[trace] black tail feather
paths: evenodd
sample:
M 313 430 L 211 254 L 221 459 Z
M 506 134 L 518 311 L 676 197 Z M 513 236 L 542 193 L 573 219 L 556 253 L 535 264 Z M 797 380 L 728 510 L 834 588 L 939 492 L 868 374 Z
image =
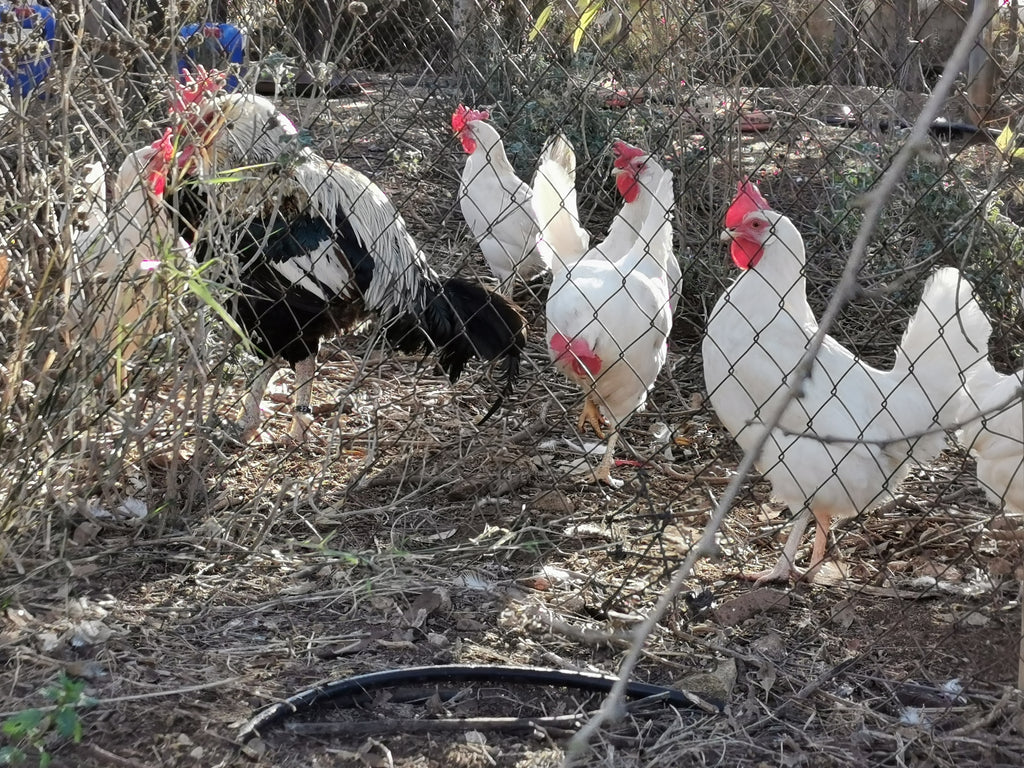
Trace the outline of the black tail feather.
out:
M 408 315 L 392 320 L 388 325 L 388 340 L 399 349 L 410 352 L 433 347 L 437 352 L 439 364 L 453 384 L 460 377 L 467 362 L 474 357 L 487 361 L 501 360 L 503 364 L 503 387 L 499 402 L 510 394 L 520 371 L 520 359 L 526 344 L 526 319 L 516 305 L 482 285 L 457 278 L 451 278 L 439 283 L 428 283 L 421 311 L 417 316 Z
M 425 312 L 426 329 L 439 348 L 439 361 L 453 383 L 458 379 L 467 361 L 474 356 L 487 361 L 504 359 L 506 363 L 506 375 L 512 382 L 518 375 L 520 357 L 526 345 L 526 321 L 519 308 L 505 298 L 484 286 L 458 278 L 450 278 L 443 283 L 440 292 L 429 302 Z M 435 328 L 448 330 L 448 335 L 435 335 Z

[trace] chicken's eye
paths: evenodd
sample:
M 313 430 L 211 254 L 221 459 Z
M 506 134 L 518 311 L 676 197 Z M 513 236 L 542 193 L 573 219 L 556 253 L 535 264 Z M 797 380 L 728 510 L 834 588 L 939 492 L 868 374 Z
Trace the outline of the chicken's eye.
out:
M 757 220 L 756 220 L 751 223 L 752 228 L 756 229 L 761 227 L 762 223 L 761 221 Z

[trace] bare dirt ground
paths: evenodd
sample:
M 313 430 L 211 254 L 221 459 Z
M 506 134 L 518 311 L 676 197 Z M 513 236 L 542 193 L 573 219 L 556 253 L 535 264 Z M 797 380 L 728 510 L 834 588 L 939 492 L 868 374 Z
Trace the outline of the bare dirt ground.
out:
M 84 681 L 93 706 L 81 707 L 82 742 L 48 737 L 44 744 L 57 766 L 559 766 L 572 724 L 523 722 L 582 714 L 599 706 L 602 697 L 565 689 L 502 683 L 454 684 L 372 694 L 349 708 L 328 707 L 283 721 L 241 744 L 238 729 L 261 709 L 310 687 L 368 672 L 438 664 L 527 665 L 614 673 L 635 628 L 698 537 L 740 456 L 703 401 L 699 355 L 700 305 L 682 313 L 673 335 L 669 360 L 647 410 L 630 422 L 625 435 L 643 461 L 616 469 L 627 485 L 616 491 L 591 485 L 580 472 L 574 423 L 580 397 L 548 367 L 538 299 L 518 294 L 535 323 L 522 385 L 496 418 L 476 428 L 495 391 L 483 375 L 451 385 L 417 360 L 378 353 L 364 334 L 333 341 L 321 354 L 316 434 L 306 447 L 257 444 L 244 450 L 140 453 L 102 499 L 113 515 L 97 518 L 94 507 L 54 509 L 3 576 L 1 716 L 48 704 L 41 692 L 61 672 Z M 614 766 L 1012 766 L 1024 755 L 1024 711 L 1016 680 L 1021 615 L 1013 569 L 1021 562 L 1017 525 L 997 517 L 974 483 L 970 459 L 951 449 L 932 467 L 913 472 L 900 503 L 837 530 L 833 551 L 842 567 L 826 585 L 755 589 L 736 575 L 770 566 L 779 555 L 788 513 L 770 500 L 768 484 L 753 479 L 717 537 L 718 557 L 699 562 L 683 594 L 646 643 L 636 678 L 693 692 L 692 707 L 633 706 L 582 764 Z M 325 149 L 377 174 L 440 269 L 475 257 L 453 206 L 459 160 L 442 129 L 446 105 L 434 102 L 433 124 L 419 138 L 390 111 L 369 128 L 365 116 L 343 137 L 348 112 L 359 113 L 358 99 L 331 104 L 335 133 L 312 124 Z M 271 435 L 286 430 L 288 386 L 278 385 L 266 403 Z M 651 436 L 656 420 L 668 424 L 677 438 L 669 447 Z M 115 507 L 130 497 L 149 510 L 144 521 Z M 696 258 L 724 258 L 718 244 L 690 245 Z M 454 730 L 437 723 L 441 717 L 475 718 Z M 442 145 L 445 159 L 423 167 Z

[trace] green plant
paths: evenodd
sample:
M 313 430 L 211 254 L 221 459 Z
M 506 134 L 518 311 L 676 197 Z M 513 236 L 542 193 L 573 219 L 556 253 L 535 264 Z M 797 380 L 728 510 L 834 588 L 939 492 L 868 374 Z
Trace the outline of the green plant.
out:
M 1020 159 L 1024 158 L 1024 148 L 1017 147 L 1017 136 L 1007 123 L 995 141 L 996 148 L 1008 159 Z
M 964 165 L 938 166 L 924 157 L 914 162 L 885 208 L 872 237 L 860 279 L 869 294 L 854 301 L 840 318 L 838 332 L 851 334 L 844 342 L 881 363 L 890 355 L 902 333 L 906 318 L 916 310 L 922 281 L 936 266 L 957 266 L 972 283 L 995 326 L 992 341 L 993 360 L 1011 368 L 1021 352 L 1017 304 L 1021 277 L 1024 273 L 1021 244 L 1024 240 L 1021 227 L 1002 212 L 1015 187 L 1009 179 L 987 193 Z M 805 233 L 809 254 L 807 273 L 813 306 L 820 310 L 840 276 L 862 221 L 858 204 L 877 182 L 879 165 L 884 164 L 884 149 L 869 144 L 849 146 L 849 154 L 836 154 L 820 198 L 829 202 L 820 207 L 816 225 Z M 893 318 L 890 325 L 879 327 L 878 316 Z
M 599 31 L 598 42 L 603 45 L 616 38 L 623 30 L 624 24 L 638 15 L 645 4 L 637 0 L 630 0 L 622 11 L 616 5 L 605 0 L 579 0 L 575 5 L 575 10 L 578 17 L 572 33 L 571 46 L 573 54 L 578 51 L 588 30 Z M 539 35 L 548 23 L 557 4 L 557 0 L 545 6 L 540 12 L 528 37 L 531 41 Z
M 95 701 L 83 694 L 85 682 L 70 678 L 61 673 L 56 682 L 42 691 L 44 697 L 53 702 L 52 707 L 27 709 L 9 717 L 0 724 L 0 729 L 14 744 L 0 747 L 0 765 L 23 765 L 28 759 L 30 749 L 38 754 L 38 764 L 40 768 L 45 768 L 53 761 L 47 747 L 54 736 L 77 743 L 81 742 L 83 730 L 78 708 L 94 705 Z

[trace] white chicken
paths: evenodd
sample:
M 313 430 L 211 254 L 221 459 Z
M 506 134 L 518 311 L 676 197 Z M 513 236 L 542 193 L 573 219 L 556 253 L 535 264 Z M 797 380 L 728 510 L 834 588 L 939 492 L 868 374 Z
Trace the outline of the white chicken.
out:
M 130 153 L 122 163 L 116 177 L 109 211 L 103 165 L 97 163 L 89 166 L 84 179 L 84 198 L 76 211 L 81 229 L 74 234 L 70 275 L 70 318 L 78 335 L 90 337 L 108 352 L 125 360 L 156 330 L 154 307 L 157 303 L 156 270 L 167 257 L 188 261 L 192 255 L 189 246 L 173 232 L 172 223 L 163 206 L 164 191 L 174 152 L 169 130 L 154 143 Z
M 990 326 L 966 282 L 955 268 L 939 269 L 928 281 L 921 302 L 900 343 L 893 368 L 883 372 L 864 363 L 832 337 L 826 336 L 810 371 L 769 436 L 756 463 L 772 485 L 773 494 L 797 515 L 779 563 L 769 571 L 750 575 L 760 583 L 805 575 L 812 580 L 825 556 L 828 530 L 833 519 L 850 518 L 887 500 L 906 475 L 912 461 L 927 462 L 946 445 L 942 429 L 953 425 L 963 398 L 963 376 L 986 352 Z M 800 233 L 788 218 L 772 210 L 755 185 L 743 181 L 727 213 L 724 238 L 731 242 L 731 257 L 742 271 L 718 301 L 708 320 L 702 351 L 706 387 L 718 417 L 744 450 L 750 450 L 764 431 L 760 419 L 775 408 L 790 386 L 790 379 L 818 325 L 805 295 L 805 248 Z M 818 524 L 808 572 L 800 575 L 794 564 L 801 537 L 812 515 Z
M 538 246 L 539 229 L 532 215 L 531 205 L 532 191 L 530 186 L 517 176 L 508 158 L 498 131 L 488 122 L 489 112 L 470 109 L 460 104 L 452 117 L 452 127 L 468 156 L 461 176 L 459 198 L 462 213 L 503 293 L 508 294 L 515 276 L 527 281 L 550 268 L 544 250 Z
M 1024 515 L 1024 368 L 1011 375 L 999 374 L 985 357 L 969 374 L 967 384 L 968 395 L 961 410 L 960 419 L 964 426 L 959 435 L 960 440 L 976 459 L 976 475 L 987 497 L 992 504 L 1009 514 Z M 1017 686 L 1024 689 L 1024 635 L 1021 636 Z M 1021 580 L 1019 602 L 1024 612 L 1024 580 Z
M 550 355 L 559 371 L 580 387 L 587 397 L 578 428 L 588 422 L 603 440 L 602 417 L 612 426 L 603 458 L 594 473 L 595 479 L 617 488 L 623 482 L 612 477 L 614 450 L 621 426 L 632 414 L 643 407 L 666 358 L 666 345 L 672 322 L 666 265 L 673 260 L 671 216 L 674 205 L 673 175 L 651 163 L 646 155 L 640 155 L 612 171 L 626 201 L 606 240 L 579 257 L 580 234 L 574 237 L 568 227 L 576 213 L 567 209 L 561 215 L 538 210 L 546 244 L 567 241 L 570 255 L 554 252 L 552 281 L 547 302 L 547 335 Z M 641 197 L 647 199 L 647 211 L 637 237 L 626 238 L 615 235 L 628 225 L 622 221 L 635 213 L 634 206 Z M 567 197 L 551 190 L 537 195 L 540 207 Z M 550 231 L 561 223 L 562 232 Z M 546 179 L 555 179 L 558 174 L 546 174 Z
M 1024 368 L 1010 375 L 999 374 L 987 359 L 982 359 L 969 374 L 967 384 L 968 397 L 960 413 L 960 422 L 966 422 L 959 436 L 961 441 L 976 458 L 978 478 L 989 500 L 995 505 L 1013 514 L 1024 515 Z

